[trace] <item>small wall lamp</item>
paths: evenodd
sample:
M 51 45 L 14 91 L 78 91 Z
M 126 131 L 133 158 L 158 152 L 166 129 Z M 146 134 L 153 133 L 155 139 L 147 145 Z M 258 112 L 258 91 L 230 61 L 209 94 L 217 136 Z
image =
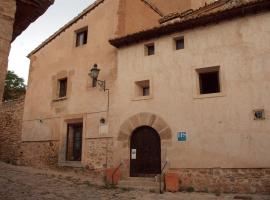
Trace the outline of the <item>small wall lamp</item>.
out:
M 100 68 L 99 70 L 97 64 L 94 64 L 89 73 L 89 75 L 92 79 L 92 87 L 96 87 L 98 83 L 98 85 L 105 91 L 106 91 L 106 83 L 104 79 L 104 81 L 98 80 L 98 75 L 99 77 Z

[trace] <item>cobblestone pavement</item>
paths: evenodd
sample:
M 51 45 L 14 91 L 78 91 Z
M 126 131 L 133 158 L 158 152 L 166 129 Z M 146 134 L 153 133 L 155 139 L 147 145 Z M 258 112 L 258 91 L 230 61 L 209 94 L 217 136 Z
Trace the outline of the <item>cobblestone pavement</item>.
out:
M 74 200 L 117 200 L 158 200 L 156 199 L 165 200 L 228 200 L 235 199 L 235 195 L 223 195 L 217 196 L 213 194 L 189 193 L 166 193 L 161 195 L 159 194 L 141 191 L 132 190 L 112 189 L 105 188 L 104 186 L 94 186 L 92 181 L 86 177 L 81 177 L 74 173 L 66 172 L 60 172 L 49 170 L 40 170 L 27 167 L 13 166 L 0 162 L 0 200 Z M 240 195 L 246 197 L 245 199 L 260 200 L 270 200 L 270 196 L 250 195 Z

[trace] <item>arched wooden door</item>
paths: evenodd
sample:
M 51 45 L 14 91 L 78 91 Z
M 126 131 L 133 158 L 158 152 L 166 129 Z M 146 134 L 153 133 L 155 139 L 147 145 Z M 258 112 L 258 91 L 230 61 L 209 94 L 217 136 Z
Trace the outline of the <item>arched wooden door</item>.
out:
M 149 177 L 154 176 L 160 173 L 161 171 L 161 147 L 159 134 L 152 128 L 147 126 L 143 126 L 134 130 L 131 137 L 130 148 L 130 176 L 133 177 Z

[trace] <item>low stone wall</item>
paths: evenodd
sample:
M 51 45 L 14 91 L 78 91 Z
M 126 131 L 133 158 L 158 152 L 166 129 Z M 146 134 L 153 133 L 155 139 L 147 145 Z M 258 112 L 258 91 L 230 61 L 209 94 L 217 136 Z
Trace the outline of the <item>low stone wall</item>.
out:
M 179 174 L 180 178 L 180 190 L 193 190 L 199 192 L 224 193 L 246 193 L 251 194 L 255 193 L 264 194 L 270 194 L 270 169 L 227 169 L 218 168 L 214 169 L 184 169 L 174 170 Z
M 39 168 L 58 168 L 59 146 L 59 141 L 39 141 L 35 142 L 21 142 L 21 165 L 31 166 Z M 86 169 L 94 172 L 106 169 L 106 166 L 111 167 L 112 161 L 112 154 L 113 154 L 112 150 L 113 142 L 112 138 L 96 138 L 94 139 L 86 139 L 85 144 L 86 147 L 84 148 L 86 153 L 84 162 L 86 165 Z
M 98 138 L 94 139 L 87 139 L 86 142 L 87 149 L 86 158 L 86 162 L 89 169 L 104 169 L 107 167 L 113 167 L 112 164 L 113 154 L 112 150 L 113 146 L 113 139 L 111 138 Z
M 21 142 L 22 118 L 23 120 L 24 98 L 19 100 L 0 103 L 0 160 L 1 160 L 8 163 L 16 164 L 20 164 L 20 160 L 21 152 L 20 148 Z
M 22 165 L 31 166 L 39 168 L 42 168 L 57 167 L 58 163 L 58 156 L 59 142 L 57 141 L 46 141 L 44 142 L 22 142 L 21 145 L 21 163 Z

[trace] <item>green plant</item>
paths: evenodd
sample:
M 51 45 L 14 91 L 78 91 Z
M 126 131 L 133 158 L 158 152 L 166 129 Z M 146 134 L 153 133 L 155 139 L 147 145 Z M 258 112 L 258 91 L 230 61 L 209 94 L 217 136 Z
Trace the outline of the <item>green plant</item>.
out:
M 124 192 L 128 192 L 132 190 L 132 188 L 122 188 L 120 189 Z
M 6 77 L 5 81 L 5 85 L 3 99 L 4 101 L 15 100 L 13 99 L 18 99 L 25 95 L 26 91 L 26 86 L 24 83 L 24 79 L 18 76 L 12 71 L 8 71 Z
M 186 191 L 190 193 L 195 191 L 193 187 L 189 186 L 191 187 L 187 187 Z
M 90 187 L 95 186 L 93 184 L 88 181 L 85 181 L 82 183 Z
M 218 196 L 222 195 L 221 194 L 220 191 L 215 191 L 215 195 Z
M 205 189 L 201 192 L 205 193 L 209 193 L 208 188 L 203 188 Z
M 149 192 L 152 193 L 156 193 L 155 189 L 150 189 Z
M 195 191 L 193 187 L 191 186 L 185 186 L 187 187 L 183 186 L 179 188 L 179 192 L 190 192 L 190 193 Z
M 103 189 L 116 189 L 117 188 L 115 184 L 113 184 L 106 182 L 104 186 L 100 187 Z

